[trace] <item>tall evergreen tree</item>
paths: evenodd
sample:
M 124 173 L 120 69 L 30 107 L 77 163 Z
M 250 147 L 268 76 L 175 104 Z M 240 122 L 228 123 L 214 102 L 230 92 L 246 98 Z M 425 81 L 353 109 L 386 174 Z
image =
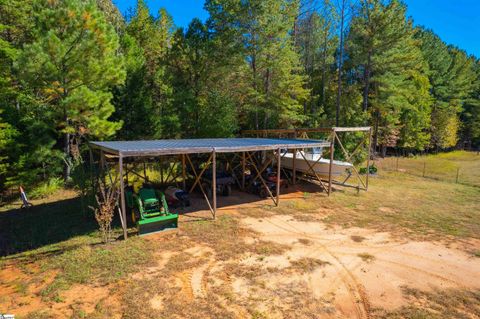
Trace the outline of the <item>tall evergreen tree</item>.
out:
M 455 146 L 458 140 L 458 133 L 460 128 L 459 115 L 462 109 L 462 106 L 472 91 L 475 75 L 473 68 L 474 60 L 470 58 L 464 52 L 452 47 L 447 46 L 439 37 L 432 32 L 421 28 L 416 31 L 416 36 L 421 42 L 422 53 L 429 66 L 429 70 L 428 74 L 431 85 L 431 95 L 433 99 L 433 103 L 431 115 L 431 146 L 437 149 L 442 148 L 447 148 Z
M 17 65 L 20 74 L 26 85 L 31 88 L 53 115 L 57 131 L 63 135 L 63 148 L 65 160 L 64 177 L 67 181 L 70 175 L 71 158 L 82 138 L 86 136 L 101 138 L 112 136 L 120 127 L 122 123 L 108 121 L 115 108 L 110 102 L 112 96 L 110 88 L 123 82 L 125 76 L 122 57 L 118 53 L 119 44 L 117 35 L 111 26 L 106 22 L 103 14 L 97 8 L 97 4 L 91 1 L 67 0 L 65 1 L 41 1 L 36 5 L 35 24 L 33 32 L 33 42 L 25 46 Z
M 381 145 L 384 152 L 387 146 L 397 146 L 422 149 L 428 145 L 429 135 L 428 136 L 429 120 L 428 115 L 430 111 L 429 84 L 425 74 L 428 69 L 423 60 L 418 41 L 413 38 L 414 32 L 411 21 L 406 18 L 406 7 L 400 2 L 395 0 L 385 3 L 379 0 L 364 0 L 361 5 L 359 15 L 353 19 L 349 39 L 350 54 L 361 75 L 363 87 L 363 110 L 370 113 L 375 132 L 374 139 L 374 145 Z
M 476 75 L 476 78 L 473 84 L 473 88 L 471 93 L 464 103 L 462 112 L 460 117 L 462 124 L 462 134 L 461 138 L 464 145 L 474 147 L 472 148 L 480 149 L 480 60 L 476 60 L 475 64 L 473 69 Z
M 308 91 L 305 87 L 305 78 L 302 73 L 299 56 L 294 47 L 292 36 L 292 30 L 295 18 L 298 14 L 298 1 L 276 0 L 261 1 L 257 0 L 244 1 L 236 0 L 209 0 L 206 5 L 211 15 L 211 24 L 217 27 L 228 36 L 229 40 L 234 42 L 246 61 L 248 68 L 243 68 L 240 82 L 245 85 L 246 98 L 242 102 L 242 106 L 249 120 L 253 117 L 254 128 L 285 127 L 301 123 L 304 119 L 302 114 L 303 103 L 308 97 Z
M 308 87 L 310 90 L 310 95 L 309 100 L 304 103 L 304 113 L 308 117 L 308 125 L 315 126 L 326 117 L 334 117 L 335 112 L 331 110 L 332 106 L 327 103 L 330 100 L 331 90 L 334 86 L 335 77 L 333 64 L 335 60 L 334 56 L 337 46 L 338 40 L 335 31 L 337 22 L 333 5 L 328 0 L 324 0 L 318 9 L 317 7 L 310 8 L 311 12 L 303 8 L 300 10 L 302 15 L 298 17 L 296 25 L 295 40 L 296 45 L 300 53 L 301 59 L 307 78 Z
M 126 85 L 117 92 L 116 101 L 117 111 L 115 117 L 126 121 L 124 127 L 119 133 L 119 138 L 150 138 L 175 137 L 178 131 L 178 116 L 172 108 L 172 93 L 171 80 L 167 72 L 167 54 L 173 40 L 173 22 L 169 14 L 164 9 L 160 9 L 157 17 L 152 16 L 144 0 L 139 0 L 122 39 L 122 44 L 127 60 L 127 75 Z

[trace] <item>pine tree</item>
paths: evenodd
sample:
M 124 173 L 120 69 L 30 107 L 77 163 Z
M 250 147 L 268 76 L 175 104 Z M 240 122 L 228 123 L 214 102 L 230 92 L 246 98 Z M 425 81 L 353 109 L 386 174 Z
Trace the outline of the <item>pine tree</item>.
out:
M 182 126 L 185 136 L 194 137 L 220 137 L 231 136 L 237 127 L 236 112 L 232 96 L 227 88 L 230 82 L 229 77 L 230 70 L 225 69 L 222 57 L 217 55 L 221 50 L 217 45 L 206 25 L 195 18 L 189 25 L 186 31 L 182 29 L 177 30 L 174 43 L 169 58 L 175 90 L 174 95 L 174 104 L 179 106 L 182 122 Z
M 19 59 L 17 67 L 24 82 L 42 99 L 42 103 L 54 114 L 56 128 L 63 136 L 64 154 L 65 158 L 64 179 L 68 179 L 70 175 L 72 151 L 72 146 L 78 146 L 83 137 L 105 138 L 114 134 L 121 127 L 121 122 L 108 121 L 115 108 L 110 102 L 112 96 L 110 88 L 123 82 L 125 76 L 122 56 L 117 54 L 119 46 L 118 36 L 92 1 L 67 0 L 65 1 L 41 1 L 37 4 L 33 34 L 33 42 L 25 46 Z
M 173 21 L 165 9 L 160 9 L 157 18 L 151 15 L 145 1 L 139 0 L 122 39 L 123 48 L 127 59 L 127 76 L 126 85 L 116 94 L 117 118 L 126 120 L 125 126 L 119 133 L 120 138 L 149 138 L 176 137 L 178 130 L 178 117 L 172 108 L 172 91 L 171 80 L 167 72 L 167 55 L 173 40 Z
M 352 58 L 352 63 L 357 66 L 363 82 L 363 110 L 370 113 L 375 132 L 374 139 L 374 145 L 381 145 L 384 152 L 387 146 L 399 146 L 408 148 L 423 149 L 428 145 L 429 114 L 431 103 L 429 96 L 429 83 L 426 74 L 428 68 L 422 57 L 418 41 L 413 38 L 414 32 L 412 21 L 407 19 L 405 14 L 406 8 L 403 4 L 395 0 L 385 3 L 379 0 L 367 0 L 362 2 L 359 15 L 353 19 L 349 39 L 350 54 Z
M 464 104 L 460 119 L 461 119 L 463 125 L 462 128 L 462 140 L 466 146 L 470 146 L 477 149 L 480 149 L 480 60 L 476 60 L 475 64 L 473 69 L 476 75 L 476 78 L 473 84 L 472 92 L 466 100 Z
M 322 119 L 322 117 L 331 118 L 335 116 L 332 110 L 332 106 L 327 103 L 332 93 L 331 89 L 334 85 L 335 77 L 333 65 L 335 59 L 334 55 L 337 47 L 338 41 L 335 31 L 337 23 L 333 6 L 328 0 L 324 0 L 321 6 L 321 10 L 315 7 L 311 8 L 306 8 L 302 7 L 299 11 L 303 14 L 297 18 L 295 36 L 295 42 L 300 54 L 302 63 L 307 77 L 308 88 L 310 89 L 310 95 L 309 99 L 304 106 L 304 114 L 309 117 L 308 122 L 308 126 L 317 126 Z
M 305 87 L 305 78 L 302 73 L 299 56 L 295 49 L 291 33 L 298 10 L 298 1 L 274 0 L 261 1 L 257 0 L 243 1 L 235 0 L 212 0 L 207 2 L 206 7 L 209 11 L 211 16 L 210 24 L 218 28 L 217 32 L 223 32 L 226 39 L 234 43 L 233 47 L 237 48 L 247 62 L 249 67 L 240 68 L 241 76 L 238 81 L 243 84 L 246 96 L 242 102 L 242 106 L 246 121 L 250 122 L 253 118 L 254 128 L 281 127 L 286 127 L 301 123 L 304 119 L 303 114 L 303 103 L 308 97 L 309 92 Z
M 431 92 L 433 103 L 431 115 L 431 146 L 437 149 L 454 147 L 457 143 L 460 126 L 459 114 L 465 101 L 473 89 L 473 85 L 475 77 L 475 73 L 473 70 L 474 59 L 468 57 L 464 52 L 452 47 L 447 46 L 437 35 L 430 31 L 422 29 L 417 29 L 416 36 L 421 42 L 422 53 L 429 66 L 428 76 L 432 87 Z

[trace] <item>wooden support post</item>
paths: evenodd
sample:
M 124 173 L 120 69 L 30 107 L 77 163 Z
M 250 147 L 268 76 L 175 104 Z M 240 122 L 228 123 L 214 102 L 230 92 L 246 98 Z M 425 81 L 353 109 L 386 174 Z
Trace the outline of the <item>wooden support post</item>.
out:
M 242 190 L 245 191 L 245 177 L 246 161 L 246 156 L 245 152 L 242 152 L 242 182 L 241 187 L 242 185 Z
M 122 224 L 124 239 L 127 239 L 127 230 L 126 209 L 125 200 L 124 189 L 123 168 L 123 158 L 121 154 L 119 156 L 119 166 L 120 186 L 120 195 Z
M 93 152 L 90 146 L 89 148 L 89 155 L 90 167 L 91 179 L 91 183 L 92 189 L 94 194 L 96 194 L 95 184 L 96 180 L 94 179 L 99 177 L 95 175 L 94 162 Z
M 293 154 L 292 171 L 292 184 L 295 185 L 296 185 L 296 161 L 297 149 L 293 149 Z
M 281 152 L 280 148 L 278 149 L 277 150 L 277 169 L 276 188 L 276 206 L 280 205 L 279 204 L 280 188 L 281 182 L 280 184 L 281 178 Z
M 329 179 L 328 192 L 328 196 L 330 196 L 332 189 L 332 174 L 334 155 L 334 151 L 335 137 L 334 135 L 336 134 L 335 131 L 332 131 L 331 141 L 330 146 L 330 154 L 329 173 Z
M 367 164 L 366 181 L 366 185 L 365 189 L 368 190 L 369 177 L 370 173 L 370 166 L 371 148 L 372 130 L 373 129 L 370 129 L 368 135 L 369 133 L 368 151 Z
M 184 192 L 186 189 L 186 167 L 185 154 L 183 154 L 181 155 L 182 165 L 182 185 Z
M 143 167 L 144 179 L 147 183 L 148 181 L 147 175 L 146 172 L 146 164 L 147 163 L 143 162 Z
M 215 149 L 213 149 L 212 156 L 212 187 L 213 207 L 213 217 L 214 221 L 216 217 L 217 204 L 217 200 L 216 183 L 216 153 Z

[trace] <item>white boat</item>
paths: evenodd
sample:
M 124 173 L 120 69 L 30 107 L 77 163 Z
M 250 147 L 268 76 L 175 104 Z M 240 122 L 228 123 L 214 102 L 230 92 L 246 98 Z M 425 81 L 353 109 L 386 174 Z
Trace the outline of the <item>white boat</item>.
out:
M 328 179 L 329 175 L 330 159 L 322 158 L 322 148 L 314 148 L 311 152 L 297 151 L 295 159 L 295 171 L 313 175 L 310 168 L 311 165 L 318 176 L 324 179 Z M 332 178 L 335 178 L 345 174 L 347 169 L 352 168 L 352 164 L 348 162 L 338 161 L 334 160 L 332 167 Z M 285 168 L 293 170 L 294 153 L 288 153 L 284 154 L 281 160 L 281 166 Z M 310 162 L 310 167 L 306 162 Z

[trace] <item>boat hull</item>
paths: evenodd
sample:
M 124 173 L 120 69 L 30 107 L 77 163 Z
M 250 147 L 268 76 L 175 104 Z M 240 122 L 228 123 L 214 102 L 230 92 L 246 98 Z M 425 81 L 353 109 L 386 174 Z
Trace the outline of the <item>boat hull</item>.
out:
M 329 179 L 330 160 L 322 158 L 310 158 L 304 159 L 301 154 L 297 154 L 295 161 L 295 171 L 311 175 L 315 175 L 311 171 L 310 166 L 311 166 L 317 175 L 323 179 Z M 332 178 L 338 177 L 346 173 L 346 170 L 354 166 L 351 163 L 339 161 L 333 161 L 332 170 Z M 282 158 L 281 162 L 281 166 L 288 169 L 293 170 L 294 164 L 293 166 L 294 159 L 292 153 L 286 153 Z

